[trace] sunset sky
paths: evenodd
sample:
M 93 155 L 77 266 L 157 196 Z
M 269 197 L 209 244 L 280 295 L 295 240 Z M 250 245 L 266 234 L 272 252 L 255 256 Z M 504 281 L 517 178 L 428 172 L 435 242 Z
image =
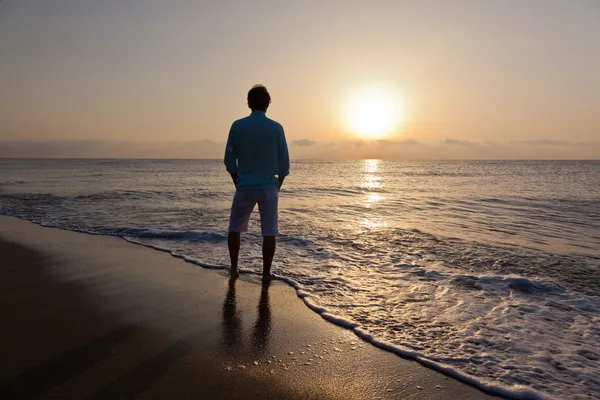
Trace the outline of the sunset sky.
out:
M 141 157 L 221 157 L 230 122 L 247 114 L 245 93 L 255 83 L 267 85 L 273 99 L 268 115 L 284 124 L 292 158 L 600 158 L 600 0 L 398 1 L 321 1 L 75 0 L 0 0 L 0 156 Z M 394 98 L 385 115 L 378 115 L 380 97 L 373 88 Z M 352 117 L 374 103 L 378 107 L 361 120 Z

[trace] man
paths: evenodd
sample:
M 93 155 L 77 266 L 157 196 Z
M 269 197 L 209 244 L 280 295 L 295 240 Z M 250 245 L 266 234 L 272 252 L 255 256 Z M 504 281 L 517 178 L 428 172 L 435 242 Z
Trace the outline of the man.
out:
M 271 280 L 271 266 L 276 246 L 276 236 L 278 232 L 278 206 L 279 190 L 289 172 L 289 155 L 283 127 L 277 122 L 266 117 L 266 111 L 271 101 L 270 95 L 263 85 L 256 85 L 248 92 L 247 101 L 252 113 L 248 117 L 235 121 L 231 126 L 225 152 L 224 162 L 236 188 L 231 209 L 228 240 L 232 278 L 239 276 L 238 259 L 240 244 L 240 233 L 247 231 L 251 213 L 258 202 L 263 242 L 262 252 L 263 258 L 263 281 Z

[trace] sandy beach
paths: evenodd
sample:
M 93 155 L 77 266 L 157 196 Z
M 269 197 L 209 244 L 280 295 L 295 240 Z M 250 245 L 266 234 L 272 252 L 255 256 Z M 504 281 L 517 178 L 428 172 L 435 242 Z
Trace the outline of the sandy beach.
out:
M 292 288 L 280 282 L 263 287 L 255 276 L 244 276 L 232 285 L 223 272 L 203 269 L 161 252 L 129 243 L 120 238 L 90 235 L 43 227 L 10 217 L 0 217 L 0 306 L 2 318 L 0 350 L 4 362 L 0 364 L 0 398 L 5 399 L 28 399 L 37 398 L 70 399 L 86 398 L 201 399 L 284 399 L 482 399 L 491 397 L 465 384 L 363 342 L 351 332 L 329 323 L 306 307 Z

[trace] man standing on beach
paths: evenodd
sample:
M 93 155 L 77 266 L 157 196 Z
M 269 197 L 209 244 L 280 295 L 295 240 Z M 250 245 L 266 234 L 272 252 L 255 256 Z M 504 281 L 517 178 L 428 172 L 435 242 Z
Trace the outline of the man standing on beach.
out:
M 231 209 L 228 240 L 232 278 L 239 276 L 238 260 L 241 232 L 247 231 L 251 213 L 258 202 L 263 242 L 262 252 L 263 258 L 263 281 L 269 281 L 271 277 L 270 270 L 276 247 L 276 236 L 278 232 L 278 206 L 279 190 L 289 172 L 289 155 L 283 127 L 277 122 L 266 117 L 266 111 L 271 101 L 270 95 L 263 85 L 255 85 L 248 93 L 247 98 L 248 106 L 252 111 L 249 116 L 236 121 L 231 126 L 226 147 L 224 161 L 227 170 L 230 174 L 236 189 Z

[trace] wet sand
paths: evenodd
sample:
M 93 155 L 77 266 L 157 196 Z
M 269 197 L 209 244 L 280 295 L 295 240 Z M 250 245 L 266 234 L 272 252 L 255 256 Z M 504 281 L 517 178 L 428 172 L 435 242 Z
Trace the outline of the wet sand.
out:
M 13 218 L 0 216 L 0 313 L 2 320 L 0 335 L 0 399 L 77 399 L 81 398 L 104 399 L 188 399 L 479 399 L 492 398 L 474 388 L 363 342 L 351 332 L 327 322 L 306 307 L 291 287 L 276 281 L 267 286 L 261 285 L 257 276 L 244 275 L 233 284 L 222 271 L 205 270 L 164 253 L 128 243 L 120 238 L 90 235 L 43 227 Z

